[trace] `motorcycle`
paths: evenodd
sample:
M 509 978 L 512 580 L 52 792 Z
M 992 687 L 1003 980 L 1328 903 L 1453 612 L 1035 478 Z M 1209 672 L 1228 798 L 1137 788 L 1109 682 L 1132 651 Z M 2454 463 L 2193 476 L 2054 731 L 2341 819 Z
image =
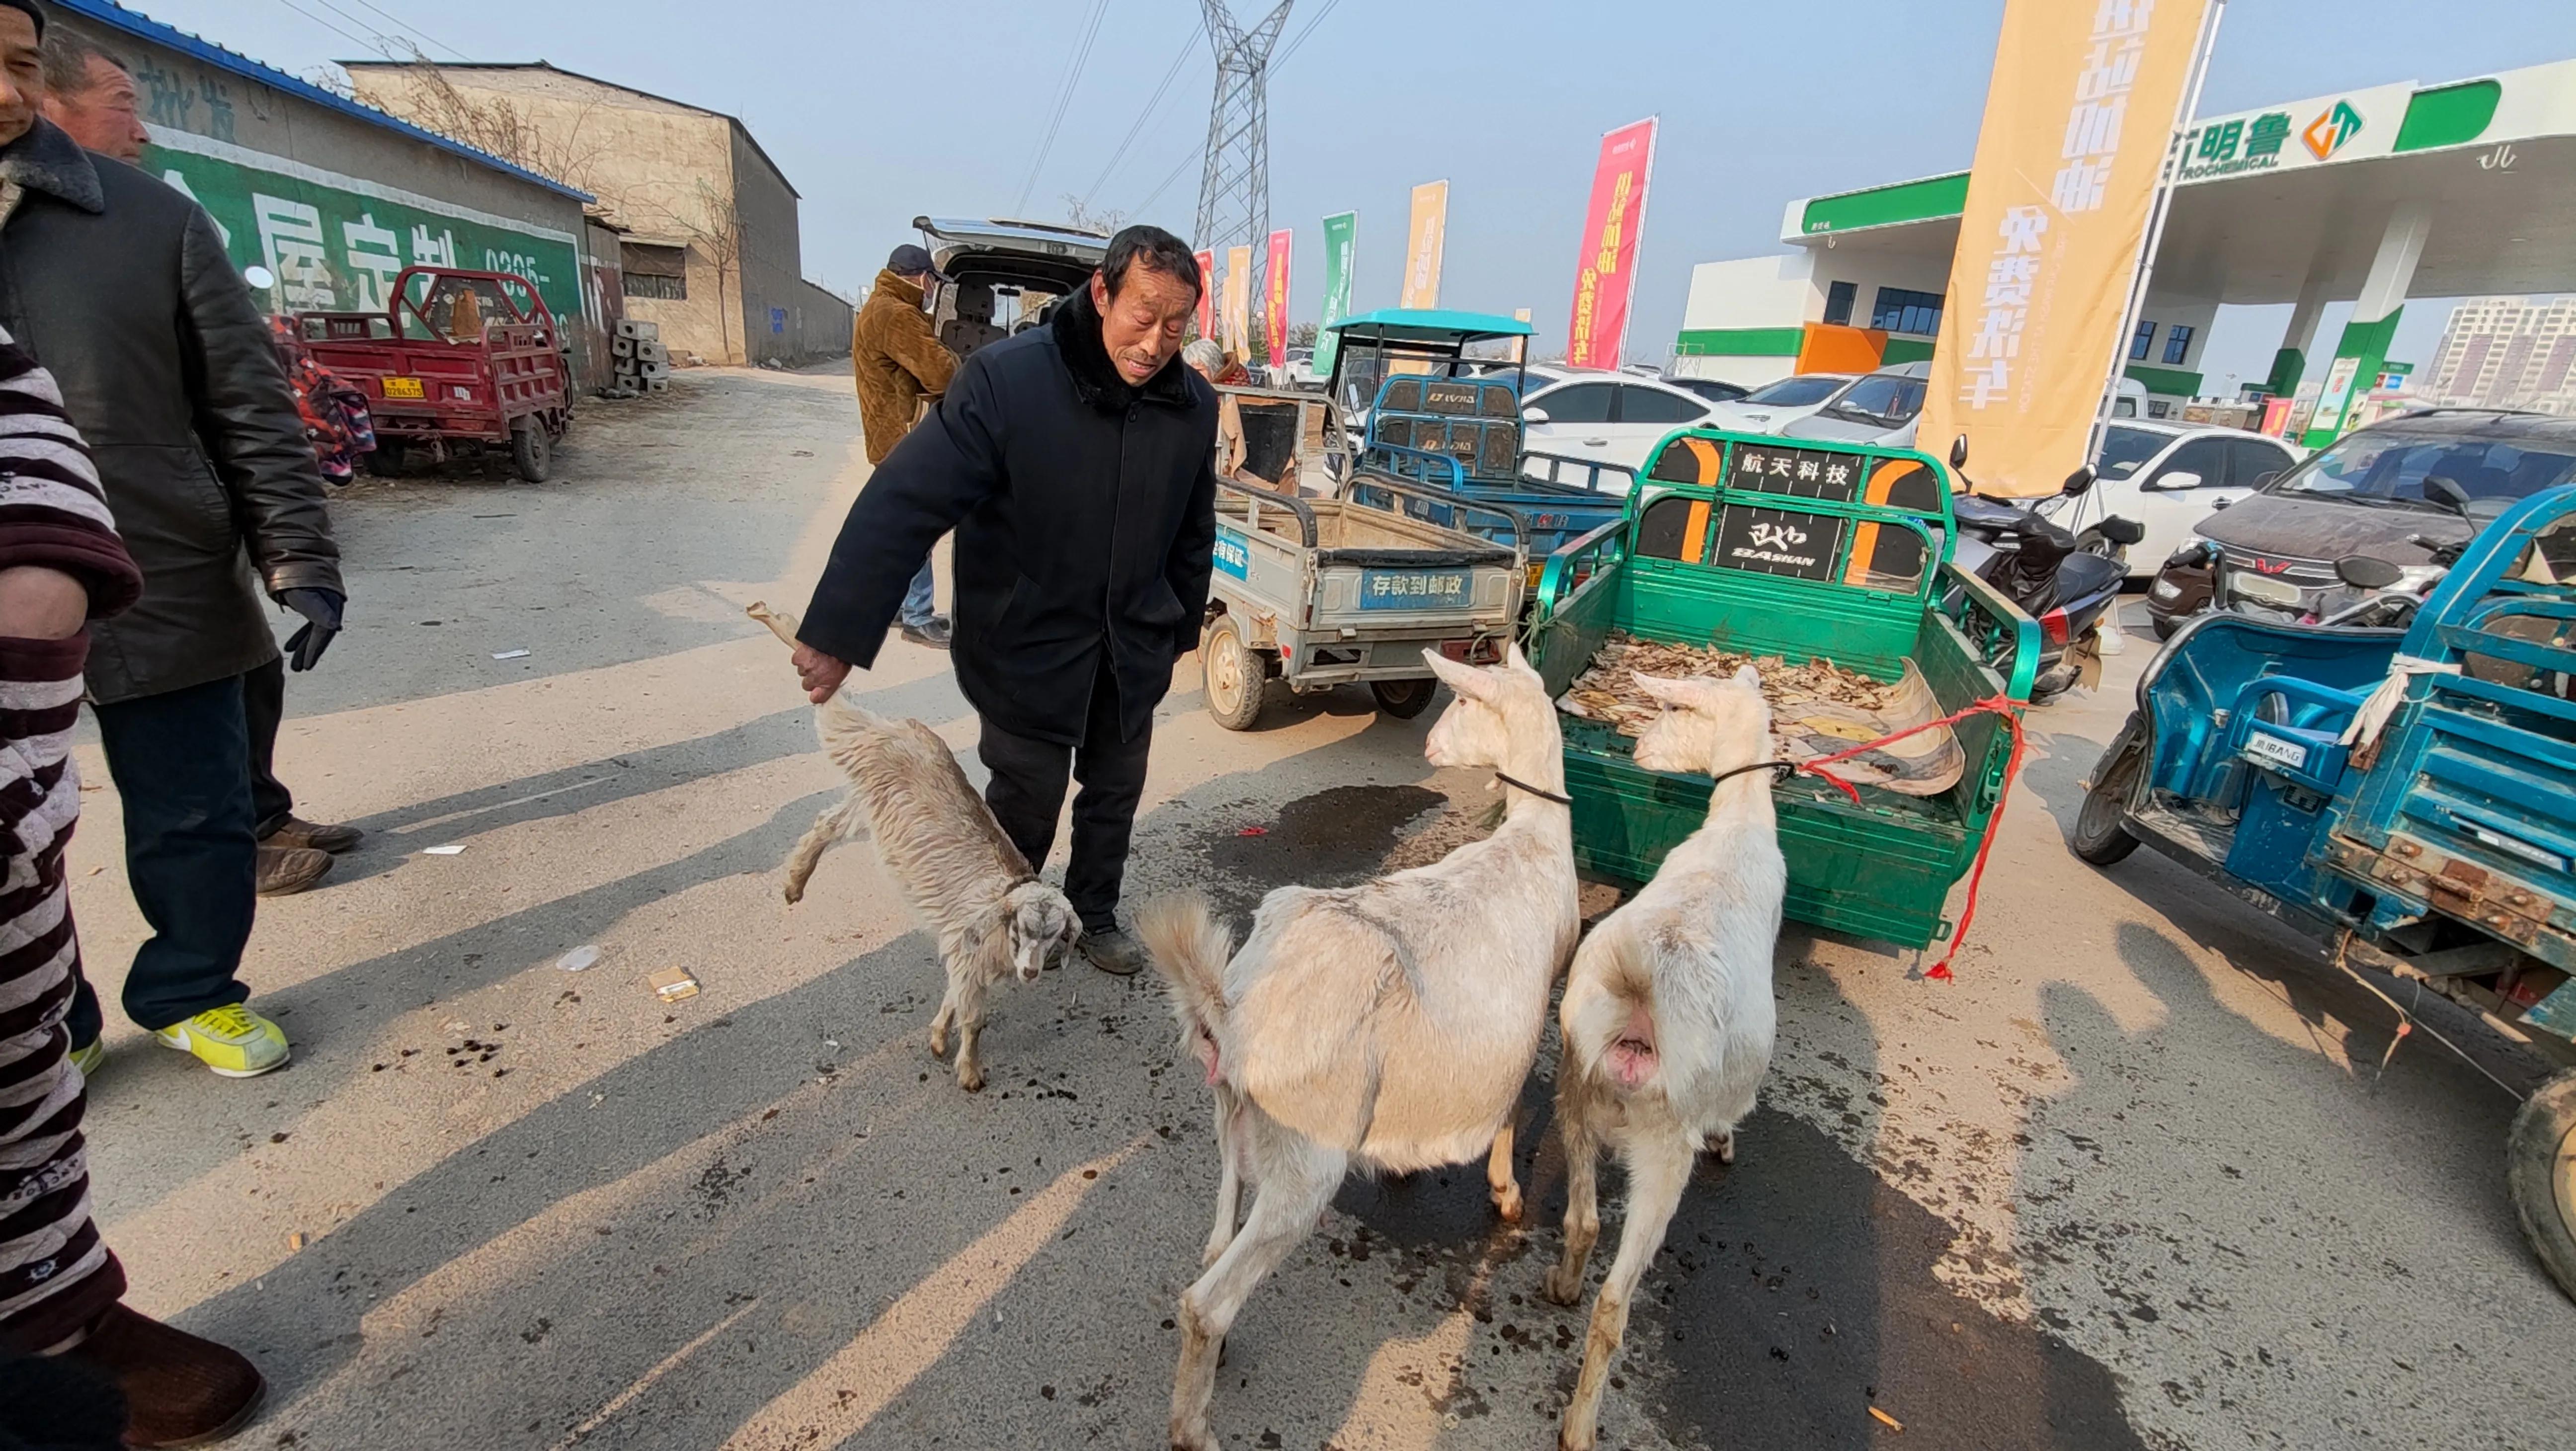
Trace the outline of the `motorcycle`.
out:
M 2080 498 L 2094 483 L 2093 469 L 2083 466 L 2068 477 L 2059 495 L 2037 506 L 2017 506 L 1968 492 L 1953 501 L 1960 534 L 1953 557 L 1960 567 L 1989 582 L 2040 623 L 2044 647 L 2031 690 L 2031 704 L 2044 704 L 2081 681 L 2087 663 L 2098 657 L 2100 624 L 2117 600 L 2126 576 L 2126 566 L 2113 555 L 2082 550 L 2075 535 L 2040 512 L 2050 502 Z M 2141 523 L 2114 515 L 2102 521 L 2096 531 L 2106 550 L 2123 549 L 2144 539 Z M 1964 438 L 1952 447 L 1953 471 L 1964 470 Z

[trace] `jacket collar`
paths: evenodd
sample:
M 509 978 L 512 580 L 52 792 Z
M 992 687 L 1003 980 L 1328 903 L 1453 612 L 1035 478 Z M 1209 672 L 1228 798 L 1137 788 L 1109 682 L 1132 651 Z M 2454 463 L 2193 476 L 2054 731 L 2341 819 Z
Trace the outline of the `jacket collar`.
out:
M 1054 310 L 1049 321 L 1056 341 L 1083 402 L 1106 411 L 1123 410 L 1133 398 L 1186 408 L 1195 402 L 1185 366 L 1177 355 L 1141 387 L 1128 384 L 1112 363 L 1102 342 L 1101 320 L 1086 282 Z
M 104 213 L 104 197 L 96 169 L 89 156 L 67 134 L 40 115 L 29 132 L 0 150 L 0 179 L 30 191 L 41 192 L 90 213 Z
M 921 309 L 924 294 L 922 288 L 890 269 L 880 269 L 870 296 L 882 294 L 917 311 Z

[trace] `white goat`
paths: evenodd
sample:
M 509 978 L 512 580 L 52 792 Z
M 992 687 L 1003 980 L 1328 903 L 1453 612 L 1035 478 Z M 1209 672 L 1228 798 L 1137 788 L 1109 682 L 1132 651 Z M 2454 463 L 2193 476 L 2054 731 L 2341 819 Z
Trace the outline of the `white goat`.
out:
M 1204 1273 L 1180 1300 L 1181 1346 L 1169 1427 L 1173 1448 L 1213 1451 L 1207 1415 L 1221 1343 L 1252 1289 L 1310 1232 L 1350 1168 L 1399 1174 L 1486 1157 L 1492 1198 L 1508 1220 L 1521 1213 L 1511 1159 L 1511 1114 L 1536 1052 L 1551 984 L 1572 949 L 1579 923 L 1568 808 L 1506 782 L 1506 818 L 1490 838 L 1461 846 L 1440 862 L 1341 890 L 1283 887 L 1267 895 L 1240 952 L 1202 897 L 1159 902 L 1140 916 L 1139 931 L 1172 991 L 1185 1045 L 1200 1059 L 1214 1088 L 1223 1173 Z M 1486 767 L 1545 793 L 1563 794 L 1562 745 L 1554 709 L 1539 678 L 1514 647 L 1504 665 L 1479 670 L 1426 651 L 1428 663 L 1458 697 L 1430 732 L 1425 755 L 1435 766 Z M 1257 1190 L 1246 1223 L 1235 1229 L 1239 1189 L 1247 1177 Z
M 795 904 L 823 852 L 849 836 L 863 808 L 880 855 L 912 909 L 934 935 L 948 984 L 928 1040 L 933 1055 L 945 1054 L 950 1026 L 959 1033 L 954 1068 L 961 1088 L 976 1092 L 985 1082 L 977 1054 L 986 990 L 1009 973 L 1033 983 L 1049 960 L 1079 936 L 1079 921 L 1062 892 L 1037 880 L 1029 864 L 1006 836 L 944 742 L 919 720 L 888 721 L 839 696 L 816 711 L 817 732 L 828 755 L 854 782 L 847 796 L 823 812 L 797 845 L 786 866 L 785 898 Z
M 1718 781 L 1704 826 L 1668 854 L 1650 883 L 1594 929 L 1575 956 L 1558 1012 L 1564 1050 L 1557 1077 L 1557 1115 L 1570 1177 L 1563 1257 L 1544 1282 L 1547 1297 L 1564 1306 L 1579 1302 L 1587 1259 L 1599 1232 L 1596 1163 L 1605 1143 L 1621 1155 L 1630 1180 L 1627 1224 L 1590 1321 L 1581 1376 L 1559 1435 L 1562 1451 L 1591 1451 L 1609 1366 L 1622 1341 L 1633 1295 L 1665 1233 L 1704 1142 L 1732 1163 L 1734 1128 L 1752 1108 L 1774 1045 L 1773 957 L 1787 877 L 1776 834 L 1771 771 L 1750 770 Z M 1646 770 L 1714 775 L 1771 759 L 1770 713 L 1754 669 L 1746 665 L 1730 680 L 1634 678 L 1667 708 L 1637 741 L 1633 759 Z

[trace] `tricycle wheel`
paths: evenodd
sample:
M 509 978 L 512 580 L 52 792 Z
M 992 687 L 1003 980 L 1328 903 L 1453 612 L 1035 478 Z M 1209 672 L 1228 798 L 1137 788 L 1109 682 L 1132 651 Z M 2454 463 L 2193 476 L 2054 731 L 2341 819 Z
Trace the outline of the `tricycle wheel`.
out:
M 2576 1298 L 2576 1070 L 2549 1079 L 2525 1103 L 2514 1118 L 2508 1138 L 2507 1184 L 2525 1234 L 2547 1271 L 2564 1293 Z
M 391 440 L 380 440 L 375 448 L 366 455 L 364 461 L 367 472 L 373 477 L 388 478 L 398 475 L 403 465 L 405 454 L 403 443 Z
M 2125 829 L 2124 820 L 2128 802 L 2145 757 L 2146 735 L 2143 715 L 2134 711 L 2094 768 L 2092 784 L 2080 806 L 2071 836 L 2071 848 L 2080 859 L 2103 868 L 2119 863 L 2135 849 L 2138 840 Z
M 550 475 L 551 453 L 551 439 L 542 425 L 532 420 L 524 420 L 513 430 L 511 449 L 514 469 L 523 480 L 530 483 L 545 483 Z
M 1370 688 L 1380 711 L 1396 719 L 1411 719 L 1419 716 L 1430 704 L 1436 692 L 1437 680 L 1432 678 L 1371 681 Z
M 2151 616 L 2151 627 L 2157 639 L 2161 641 L 2170 641 L 2186 620 L 2177 618 L 2168 618 L 2160 616 Z
M 1243 642 L 1231 616 L 1220 616 L 1208 629 L 1202 640 L 1201 653 L 1207 711 L 1220 727 L 1234 731 L 1248 730 L 1256 722 L 1262 708 L 1266 673 L 1263 660 Z

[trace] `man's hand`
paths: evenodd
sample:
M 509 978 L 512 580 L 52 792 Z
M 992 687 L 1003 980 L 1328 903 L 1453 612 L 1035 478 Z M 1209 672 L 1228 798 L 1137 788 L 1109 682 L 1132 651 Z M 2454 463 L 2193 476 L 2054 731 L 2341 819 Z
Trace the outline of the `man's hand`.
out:
M 799 642 L 793 653 L 792 662 L 812 703 L 821 704 L 829 701 L 853 668 L 848 663 Z
M 88 613 L 88 590 L 78 578 L 64 571 L 42 566 L 18 566 L 0 570 L 0 636 L 23 639 L 56 640 L 68 638 L 83 629 Z
M 292 657 L 289 668 L 299 672 L 311 669 L 342 627 L 345 597 L 336 591 L 316 587 L 287 589 L 278 596 L 279 603 L 305 618 L 307 623 L 288 639 L 286 646 Z

